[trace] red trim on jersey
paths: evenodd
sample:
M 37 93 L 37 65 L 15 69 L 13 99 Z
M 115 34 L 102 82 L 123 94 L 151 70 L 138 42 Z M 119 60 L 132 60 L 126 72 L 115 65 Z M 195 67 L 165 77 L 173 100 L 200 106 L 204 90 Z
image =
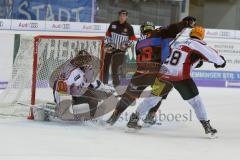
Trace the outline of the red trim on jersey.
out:
M 111 36 L 111 32 L 107 31 L 106 34 L 106 36 L 110 37 Z
M 182 45 L 180 46 L 180 50 L 181 50 L 185 52 L 189 53 L 193 50 L 189 47 L 184 45 Z
M 180 45 L 180 50 L 184 51 L 184 52 L 188 53 L 187 58 L 186 56 L 186 60 L 183 64 L 182 74 L 182 78 L 180 77 L 178 77 L 182 79 L 186 79 L 190 78 L 190 74 L 191 66 L 190 58 L 188 57 L 190 57 L 192 53 L 192 49 L 190 47 L 183 45 L 181 47 Z
M 134 35 L 135 36 L 131 36 L 130 35 L 129 40 L 133 40 L 133 41 L 137 40 L 136 36 Z
M 180 45 L 180 50 L 184 51 L 188 53 L 192 52 L 190 53 L 193 54 L 197 54 L 201 55 L 201 56 L 204 60 L 208 61 L 208 60 L 202 53 L 197 50 L 196 50 L 184 45 L 182 45 L 181 47 Z M 203 42 L 202 40 L 201 42 Z

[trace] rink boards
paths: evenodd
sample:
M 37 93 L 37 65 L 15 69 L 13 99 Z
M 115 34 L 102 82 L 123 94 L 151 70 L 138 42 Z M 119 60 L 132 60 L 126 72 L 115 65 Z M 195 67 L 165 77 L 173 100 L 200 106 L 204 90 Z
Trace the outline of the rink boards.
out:
M 206 29 L 206 36 L 205 41 L 212 47 L 217 50 L 220 54 L 224 56 L 227 62 L 226 68 L 220 69 L 215 69 L 213 64 L 206 63 L 199 69 L 194 70 L 192 74 L 193 77 L 199 86 L 216 87 L 233 87 L 240 88 L 240 70 L 239 72 L 240 64 L 240 31 L 232 30 Z M 44 25 L 45 28 L 39 28 L 36 30 L 29 28 L 18 28 L 10 27 L 0 28 L 0 34 L 3 35 L 0 39 L 0 47 L 6 52 L 3 52 L 0 61 L 1 66 L 0 67 L 3 72 L 1 73 L 0 78 L 0 89 L 6 88 L 8 79 L 11 78 L 11 66 L 13 57 L 14 43 L 15 45 L 14 36 L 16 34 L 29 34 L 33 36 L 42 34 L 57 35 L 65 35 L 88 36 L 103 36 L 107 28 L 108 24 L 96 23 L 69 23 L 69 28 L 58 30 L 53 31 L 52 29 L 45 27 L 48 25 Z M 135 56 L 135 48 L 133 47 L 127 51 L 127 55 L 126 62 L 134 62 L 136 57 Z M 136 34 L 139 38 L 139 25 L 134 25 L 133 27 Z M 37 23 L 49 23 L 51 27 L 56 23 L 63 23 L 54 21 L 50 22 L 45 22 L 37 21 Z M 187 38 L 189 31 L 188 29 L 179 40 Z M 23 21 L 14 21 L 14 23 L 23 23 Z M 5 20 L 3 24 L 8 25 L 7 20 Z M 130 78 L 132 73 L 129 73 L 128 77 Z

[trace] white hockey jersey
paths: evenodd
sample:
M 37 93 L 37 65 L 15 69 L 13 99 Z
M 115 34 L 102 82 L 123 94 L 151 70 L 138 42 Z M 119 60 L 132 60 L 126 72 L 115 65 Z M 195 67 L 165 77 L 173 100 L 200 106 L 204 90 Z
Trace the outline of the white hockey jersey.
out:
M 85 74 L 81 69 L 70 63 L 70 60 L 68 60 L 68 61 L 64 63 L 65 64 L 61 66 L 60 72 L 56 80 L 56 85 L 55 90 L 60 93 L 74 95 L 79 94 L 79 93 L 83 87 L 88 87 L 90 83 L 87 83 L 86 81 Z
M 192 69 L 193 68 L 198 64 L 201 59 L 205 61 L 219 65 L 223 65 L 224 61 L 218 54 L 217 51 L 208 46 L 205 42 L 194 38 L 190 38 L 186 40 L 186 41 L 178 43 L 171 48 L 171 53 L 163 65 L 160 71 L 162 75 L 162 79 L 167 80 L 173 81 L 177 81 L 191 78 L 190 74 Z

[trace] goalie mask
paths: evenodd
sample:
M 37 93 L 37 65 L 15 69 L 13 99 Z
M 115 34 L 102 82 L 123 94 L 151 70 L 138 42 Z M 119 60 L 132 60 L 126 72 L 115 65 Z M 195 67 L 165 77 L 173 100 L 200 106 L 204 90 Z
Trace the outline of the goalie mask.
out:
M 81 50 L 77 53 L 76 57 L 79 55 L 91 55 L 85 50 Z
M 93 60 L 91 55 L 89 54 L 77 54 L 71 61 L 71 63 L 77 67 L 81 67 L 86 65 L 90 65 L 92 63 L 92 59 Z
M 90 83 L 95 80 L 97 76 L 100 71 L 99 72 L 100 64 L 100 60 L 96 57 L 90 54 L 84 50 L 81 50 L 71 61 L 72 64 L 79 68 L 83 71 L 84 71 L 86 80 L 89 84 Z

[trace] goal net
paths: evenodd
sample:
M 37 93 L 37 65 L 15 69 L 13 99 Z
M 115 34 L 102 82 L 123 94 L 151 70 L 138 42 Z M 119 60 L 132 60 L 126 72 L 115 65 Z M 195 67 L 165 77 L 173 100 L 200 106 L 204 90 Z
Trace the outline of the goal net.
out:
M 101 60 L 103 56 L 103 37 L 89 37 L 67 36 L 38 36 L 34 37 L 30 36 L 20 36 L 20 45 L 12 67 L 12 79 L 8 83 L 7 87 L 0 95 L 1 102 L 0 103 L 0 115 L 13 116 L 28 116 L 30 109 L 30 105 L 39 104 L 49 102 L 53 102 L 53 94 L 52 90 L 49 85 L 49 79 L 52 73 L 57 67 L 75 56 L 78 51 L 83 49 L 87 51 L 97 57 Z M 99 77 L 101 77 L 101 68 L 103 61 L 100 61 L 99 72 Z

